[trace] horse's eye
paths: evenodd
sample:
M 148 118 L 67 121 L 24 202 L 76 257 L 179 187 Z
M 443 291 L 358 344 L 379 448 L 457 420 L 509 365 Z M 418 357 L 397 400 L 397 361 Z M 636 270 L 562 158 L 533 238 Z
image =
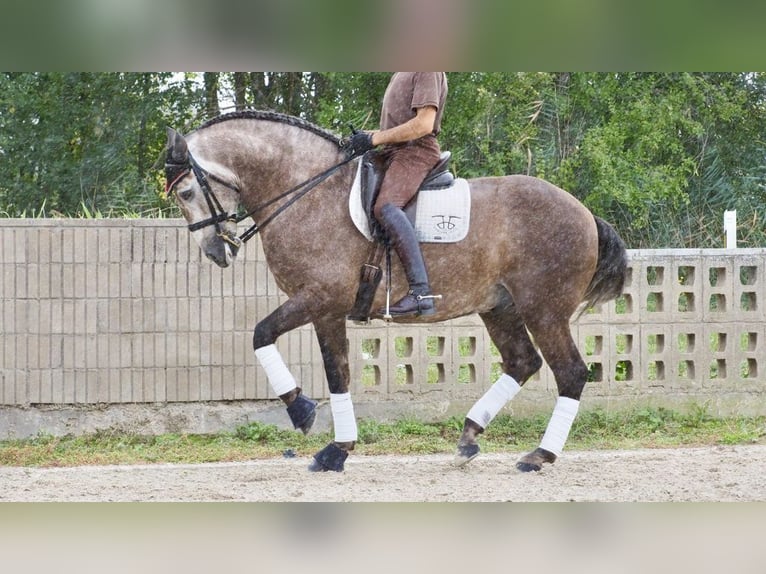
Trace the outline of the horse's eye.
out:
M 179 192 L 179 196 L 182 200 L 186 201 L 190 200 L 193 194 L 193 192 L 191 188 L 190 188 Z

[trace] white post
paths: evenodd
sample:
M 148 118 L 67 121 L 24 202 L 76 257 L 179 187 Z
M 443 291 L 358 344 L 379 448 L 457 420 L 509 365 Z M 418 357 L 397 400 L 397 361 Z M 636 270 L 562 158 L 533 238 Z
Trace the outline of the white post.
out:
M 731 211 L 725 211 L 723 221 L 724 227 L 724 231 L 726 238 L 726 249 L 735 249 L 737 246 L 737 213 L 735 209 Z

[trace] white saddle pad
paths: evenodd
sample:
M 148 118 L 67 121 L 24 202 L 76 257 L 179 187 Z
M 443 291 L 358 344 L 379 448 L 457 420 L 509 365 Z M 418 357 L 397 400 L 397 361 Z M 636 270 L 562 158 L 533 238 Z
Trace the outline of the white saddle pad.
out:
M 415 221 L 415 229 L 419 241 L 427 243 L 454 243 L 464 239 L 469 231 L 471 204 L 470 189 L 466 179 L 456 178 L 452 187 L 445 189 L 421 190 L 417 197 Z M 369 222 L 363 207 L 361 197 L 361 159 L 357 164 L 357 173 L 350 193 L 349 204 L 350 215 L 356 227 L 369 241 L 373 241 Z

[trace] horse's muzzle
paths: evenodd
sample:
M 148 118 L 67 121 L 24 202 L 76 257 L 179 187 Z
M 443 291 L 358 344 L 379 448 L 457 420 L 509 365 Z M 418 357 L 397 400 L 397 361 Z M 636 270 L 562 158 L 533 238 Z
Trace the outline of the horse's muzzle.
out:
M 236 257 L 241 246 L 241 241 L 236 236 L 230 235 L 225 232 L 221 232 L 213 239 L 209 240 L 203 249 L 206 256 L 217 265 L 222 268 L 228 267 Z

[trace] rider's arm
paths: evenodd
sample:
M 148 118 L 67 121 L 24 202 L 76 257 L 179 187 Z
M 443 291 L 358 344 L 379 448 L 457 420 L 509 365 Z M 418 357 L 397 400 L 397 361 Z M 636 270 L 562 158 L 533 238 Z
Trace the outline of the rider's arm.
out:
M 377 131 L 372 133 L 372 144 L 375 146 L 389 144 L 402 143 L 420 138 L 433 132 L 437 111 L 436 107 L 430 106 L 426 106 L 417 109 L 416 116 L 405 123 L 386 130 Z

